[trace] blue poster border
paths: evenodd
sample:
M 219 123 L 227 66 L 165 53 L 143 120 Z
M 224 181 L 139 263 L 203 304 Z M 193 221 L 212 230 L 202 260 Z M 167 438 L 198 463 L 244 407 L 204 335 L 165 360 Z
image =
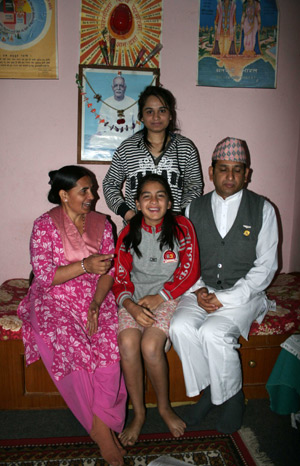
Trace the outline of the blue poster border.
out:
M 199 26 L 198 71 L 197 85 L 214 87 L 259 88 L 276 88 L 279 21 L 279 14 L 276 0 L 201 0 L 200 5 Z

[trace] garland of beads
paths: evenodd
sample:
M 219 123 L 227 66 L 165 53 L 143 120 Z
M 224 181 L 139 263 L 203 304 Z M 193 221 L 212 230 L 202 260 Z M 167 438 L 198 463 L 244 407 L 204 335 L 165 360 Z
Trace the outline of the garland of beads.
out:
M 89 102 L 89 97 L 86 97 L 86 92 L 83 91 L 83 87 L 78 74 L 76 74 L 76 83 L 80 91 L 82 96 L 84 97 L 83 101 L 87 103 L 87 107 L 90 109 L 91 113 L 96 113 L 96 110 L 93 106 L 93 104 Z M 101 95 L 95 93 L 95 92 L 92 88 L 84 75 L 83 75 L 94 94 L 94 98 L 99 102 L 100 101 L 113 109 L 118 113 L 118 117 L 120 118 L 124 117 L 124 111 L 135 105 L 137 101 L 125 109 L 123 110 L 118 110 L 105 103 L 102 99 Z M 104 126 L 108 126 L 110 130 L 113 130 L 122 132 L 124 131 L 124 127 L 119 128 L 113 124 L 111 126 L 109 121 L 104 119 L 100 119 L 99 122 L 104 124 Z M 128 131 L 135 128 L 137 124 L 139 125 L 141 124 L 139 120 L 136 120 L 136 123 L 134 123 L 130 126 L 126 125 L 125 130 Z M 102 117 L 97 113 L 94 118 L 98 119 Z M 121 123 L 121 120 L 116 121 Z

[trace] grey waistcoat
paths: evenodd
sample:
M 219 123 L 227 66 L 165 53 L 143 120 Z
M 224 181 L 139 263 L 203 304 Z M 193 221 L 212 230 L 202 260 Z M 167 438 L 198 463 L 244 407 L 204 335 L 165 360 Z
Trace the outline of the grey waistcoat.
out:
M 194 225 L 199 243 L 200 255 L 201 275 L 205 284 L 218 290 L 230 288 L 251 269 L 256 258 L 256 246 L 258 237 L 262 224 L 262 216 L 263 212 L 264 198 L 246 189 L 245 188 L 235 221 L 225 237 L 221 237 L 215 224 L 211 203 L 212 192 L 193 200 L 190 207 L 190 213 L 189 217 Z

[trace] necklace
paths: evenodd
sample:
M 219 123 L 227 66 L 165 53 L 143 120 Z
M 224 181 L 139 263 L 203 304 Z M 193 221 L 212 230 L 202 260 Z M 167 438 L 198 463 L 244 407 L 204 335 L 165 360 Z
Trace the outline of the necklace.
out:
M 82 217 L 82 235 L 85 231 L 85 228 L 86 214 L 83 214 Z

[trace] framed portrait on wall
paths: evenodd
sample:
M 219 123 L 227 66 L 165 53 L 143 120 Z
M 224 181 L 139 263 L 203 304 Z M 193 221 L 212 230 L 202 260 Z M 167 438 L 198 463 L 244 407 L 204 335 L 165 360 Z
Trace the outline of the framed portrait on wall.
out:
M 149 85 L 159 85 L 159 69 L 146 68 L 113 67 L 97 65 L 79 65 L 79 72 L 77 76 L 78 92 L 78 146 L 77 163 L 82 164 L 107 164 L 111 162 L 113 154 L 122 141 L 129 137 L 142 128 L 142 124 L 138 119 L 138 99 L 141 92 Z

